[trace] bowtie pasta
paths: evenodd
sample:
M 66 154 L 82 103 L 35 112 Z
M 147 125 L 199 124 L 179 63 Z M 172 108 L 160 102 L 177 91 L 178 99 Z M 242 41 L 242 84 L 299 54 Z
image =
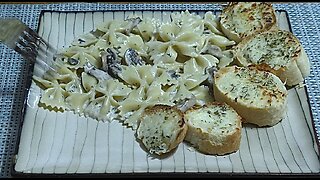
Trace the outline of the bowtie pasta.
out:
M 212 72 L 221 67 L 228 65 L 232 60 L 232 52 L 228 48 L 236 43 L 225 37 L 219 28 L 216 16 L 210 12 L 206 12 L 204 17 L 186 11 L 171 14 L 171 21 L 166 23 L 150 18 L 131 17 L 124 20 L 114 20 L 102 23 L 95 30 L 76 38 L 69 47 L 61 50 L 54 59 L 55 64 L 58 68 L 58 73 L 53 76 L 33 77 L 34 81 L 43 89 L 40 104 L 46 108 L 63 111 L 71 111 L 103 121 L 119 120 L 133 129 L 137 129 L 137 120 L 145 108 L 159 104 L 179 107 L 182 111 L 194 105 L 202 105 L 209 101 L 213 101 L 210 91 L 212 80 Z

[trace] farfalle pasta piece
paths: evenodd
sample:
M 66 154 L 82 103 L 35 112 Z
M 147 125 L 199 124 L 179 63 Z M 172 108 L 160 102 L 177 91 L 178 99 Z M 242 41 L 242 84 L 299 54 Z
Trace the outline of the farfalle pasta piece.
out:
M 198 86 L 208 78 L 208 75 L 207 74 L 199 73 L 195 73 L 193 74 L 186 74 L 181 78 L 184 78 L 180 81 L 183 82 L 185 87 L 189 90 L 190 90 Z
M 148 45 L 150 51 L 149 54 L 151 55 L 150 59 L 153 63 L 158 65 L 160 64 L 171 63 L 169 64 L 175 63 L 178 56 L 178 53 L 175 51 L 170 43 L 166 42 L 154 41 L 152 41 L 146 44 Z
M 137 113 L 143 111 L 146 106 L 147 108 L 145 101 L 146 97 L 145 92 L 145 88 L 141 86 L 137 89 L 133 89 L 129 94 L 125 100 L 121 102 L 118 109 L 120 110 L 119 114 L 124 122 L 126 124 L 134 129 L 136 129 L 137 125 L 138 124 L 136 124 L 139 117 Z M 136 114 L 134 117 L 133 114 Z
M 149 105 L 147 106 L 152 106 L 156 104 L 160 104 L 172 106 L 175 104 L 172 101 L 172 96 L 170 93 L 170 91 L 165 91 L 169 89 L 163 89 L 161 84 L 156 83 L 152 83 L 148 89 L 146 95 L 146 101 Z
M 53 82 L 49 80 L 33 75 L 35 76 L 32 77 L 35 82 L 37 83 L 40 88 L 45 89 L 54 87 L 57 83 L 58 84 L 59 83 L 55 80 L 53 80 Z
M 196 98 L 196 105 L 201 106 L 207 103 L 215 101 L 214 100 L 214 99 L 212 95 L 210 93 L 209 87 L 203 85 L 199 85 L 201 86 L 198 86 L 191 90 L 190 91 Z
M 75 38 L 71 44 L 74 46 L 85 47 L 86 47 L 97 42 L 98 40 L 98 38 L 91 33 L 87 33 L 82 35 L 81 35 Z
M 87 48 L 78 46 L 71 46 L 67 48 L 65 48 L 63 49 L 58 51 L 58 54 L 68 57 L 71 57 L 76 54 L 82 52 L 86 51 Z
M 162 69 L 158 71 L 160 71 L 161 75 L 160 75 L 155 79 L 153 83 L 155 83 L 163 85 L 168 85 L 177 84 L 179 79 L 181 75 L 176 72 L 177 71 L 171 70 Z
M 196 45 L 188 42 L 189 41 L 178 41 L 174 42 L 174 48 L 178 54 L 181 54 L 180 58 L 177 59 L 177 61 L 182 62 L 184 62 L 190 59 L 190 57 L 194 57 L 197 56 L 196 47 Z
M 112 31 L 117 32 L 124 33 L 126 25 L 128 24 L 128 22 L 123 20 L 114 20 L 110 22 L 109 25 L 108 30 L 106 32 Z
M 105 20 L 105 21 L 100 23 L 100 24 L 97 25 L 96 29 L 100 31 L 105 32 L 105 33 L 109 31 L 109 28 L 110 24 L 114 21 L 112 20 Z
M 187 74 L 200 73 L 198 72 L 202 73 L 205 71 L 203 70 L 207 67 L 206 65 L 208 64 L 202 64 L 198 63 L 196 59 L 194 58 L 191 59 L 184 63 L 184 68 L 183 66 L 184 71 L 182 71 L 186 74 Z M 202 66 L 203 65 L 205 66 Z
M 135 87 L 146 86 L 150 85 L 158 74 L 158 70 L 157 67 L 149 65 L 144 65 L 142 66 L 123 66 L 123 69 L 120 75 L 120 76 L 126 83 Z
M 96 98 L 89 102 L 88 106 L 85 108 L 84 113 L 84 114 L 88 116 L 96 119 L 99 121 L 111 121 L 111 119 L 108 119 L 108 113 L 112 110 L 113 106 L 109 100 L 107 96 L 103 96 Z
M 103 81 L 98 84 L 95 90 L 101 94 L 102 96 L 96 98 L 91 101 L 88 105 L 84 111 L 85 114 L 96 119 L 105 121 L 107 120 L 111 121 L 111 115 L 115 110 L 115 108 L 119 106 L 121 102 L 125 100 L 127 96 L 131 91 L 131 89 L 124 85 L 120 82 L 118 80 L 112 79 L 108 79 L 110 80 Z
M 109 80 L 99 82 L 99 83 L 95 88 L 96 91 L 102 93 L 102 94 L 110 96 L 111 100 L 116 104 L 119 104 L 116 102 L 121 101 L 131 92 L 131 89 L 118 80 L 116 79 L 107 79 Z
M 140 35 L 145 42 L 150 41 L 152 39 L 156 38 L 156 32 L 159 26 L 160 22 L 157 21 L 159 20 L 152 18 L 145 18 L 137 25 L 138 35 Z
M 76 70 L 72 70 L 66 67 L 67 66 L 64 66 L 60 67 L 57 71 L 58 74 L 55 75 L 55 79 L 53 80 L 57 80 L 60 83 L 66 84 L 76 79 L 78 79 L 78 77 L 76 73 Z
M 40 103 L 42 103 L 49 107 L 54 108 L 63 109 L 61 110 L 66 110 L 66 106 L 65 99 L 67 96 L 65 90 L 59 85 L 49 88 L 43 91 L 41 96 Z
M 92 56 L 98 60 L 102 59 L 101 58 L 101 53 L 105 51 L 106 51 L 106 49 L 110 47 L 110 46 L 107 40 L 100 38 L 97 42 L 84 50 L 84 51 Z
M 68 94 L 77 93 L 83 93 L 84 91 L 83 92 L 83 87 L 82 87 L 80 79 L 76 78 L 78 79 L 73 79 L 73 80 L 66 84 L 65 84 L 64 88 L 65 90 Z
M 80 92 L 71 93 L 65 100 L 66 105 L 68 108 L 68 109 L 72 110 L 76 113 L 81 115 L 85 111 L 83 110 L 87 108 L 88 104 L 91 102 L 94 97 L 94 93 L 95 92 L 91 91 L 87 93 L 78 93 Z
M 210 31 L 210 32 L 218 35 L 222 35 L 223 36 L 222 30 L 220 29 L 219 24 L 219 18 L 216 16 L 210 11 L 206 12 L 204 16 L 204 21 L 203 19 L 205 29 L 211 30 Z
M 124 117 L 126 117 L 129 112 L 129 114 L 136 110 L 140 108 L 141 104 L 143 104 L 143 103 L 146 98 L 145 92 L 145 88 L 141 86 L 142 87 L 136 88 L 138 89 L 133 89 L 127 96 L 127 98 L 123 100 L 120 104 L 119 108 L 120 112 L 119 114 Z
M 142 38 L 138 35 L 133 35 L 131 34 L 126 40 L 123 44 L 120 45 L 119 53 L 120 57 L 124 58 L 125 56 L 126 51 L 130 48 L 135 50 L 138 54 L 140 56 L 145 57 L 149 56 L 147 54 L 147 48 L 148 48 L 145 44 Z
M 230 46 L 232 46 L 236 44 L 236 42 L 229 39 L 224 36 L 215 34 L 211 34 L 207 36 L 208 41 L 212 44 L 219 46 L 221 48 L 225 49 Z
M 45 89 L 42 91 L 41 92 L 41 97 L 39 102 L 43 104 L 48 107 L 52 108 L 56 108 L 64 110 L 66 109 L 65 98 L 67 97 L 67 93 L 64 89 L 65 84 L 58 84 L 60 83 L 56 80 L 51 81 L 35 76 L 33 76 L 33 80 L 39 84 L 41 85 L 39 86 Z
M 145 87 L 139 87 L 138 89 L 134 90 L 129 94 L 128 98 L 124 100 L 121 104 L 119 108 L 120 109 L 120 113 L 123 117 L 124 121 L 124 125 L 125 124 L 133 129 L 136 129 L 138 120 L 139 119 L 141 114 L 145 108 L 153 106 L 157 104 L 168 105 L 173 106 L 174 104 L 172 101 L 172 97 L 171 97 L 169 92 L 164 92 L 166 91 L 162 90 L 161 85 L 156 83 L 152 83 L 149 88 L 148 87 L 146 94 L 145 91 Z
M 198 66 L 202 68 L 202 70 L 204 70 L 208 67 L 215 67 L 219 64 L 221 60 L 220 60 L 214 56 L 210 54 L 198 54 L 198 56 L 194 58 L 194 59 L 196 62 Z M 193 59 L 190 59 L 191 62 Z M 186 70 L 185 70 L 186 72 L 188 71 Z
M 182 29 L 186 30 L 190 30 L 197 34 L 201 35 L 203 33 L 204 29 L 203 18 L 200 16 L 194 13 L 190 13 L 187 9 L 186 11 L 178 13 L 173 13 L 171 14 L 172 22 Z
M 65 67 L 75 69 L 83 68 L 84 64 L 87 62 L 88 62 L 98 68 L 102 66 L 101 62 L 102 61 L 97 59 L 91 55 L 85 52 L 77 52 L 77 53 L 73 55 L 71 57 L 63 56 L 58 57 L 61 59 L 56 59 L 59 61 L 63 63 Z
M 78 78 L 72 78 L 76 76 L 72 71 L 59 71 L 62 72 L 70 72 L 62 75 L 58 76 L 58 78 L 50 82 L 50 81 L 38 77 L 34 77 L 35 80 L 40 83 L 45 87 L 48 88 L 43 91 L 42 96 L 40 100 L 40 103 L 42 103 L 49 107 L 61 109 L 66 110 L 75 110 L 75 112 L 77 112 L 81 113 L 82 109 L 80 107 L 80 103 L 84 102 L 86 100 L 82 100 L 85 95 L 82 87 L 81 82 Z
M 196 48 L 199 43 L 200 45 L 200 42 L 201 36 L 193 31 L 194 30 L 186 28 L 182 29 L 177 25 L 170 23 L 172 24 L 166 24 L 160 27 L 159 31 L 159 35 L 160 35 L 162 41 L 166 42 L 170 42 L 165 44 L 167 47 L 172 46 L 172 49 L 175 51 L 179 54 L 186 56 L 192 57 L 196 55 Z M 169 48 L 162 48 L 162 52 L 163 51 Z
M 159 31 L 158 31 L 160 39 L 162 42 L 166 42 L 174 40 L 174 39 L 176 36 L 180 31 L 180 27 L 178 25 L 171 23 L 164 23 L 166 24 L 162 24 L 159 28 Z
M 176 91 L 176 92 L 173 98 L 173 99 L 175 102 L 179 102 L 179 101 L 187 99 L 193 95 L 193 93 L 189 91 L 189 90 L 184 83 L 180 82 L 179 83 L 176 87 L 175 85 Z
M 111 30 L 106 33 L 106 34 L 101 37 L 106 40 L 107 40 L 109 45 L 113 47 L 118 47 L 124 43 L 128 38 L 128 36 L 120 32 L 118 32 L 114 30 Z
M 88 92 L 95 88 L 95 87 L 98 83 L 98 80 L 94 77 L 84 72 L 81 73 L 81 78 L 82 86 L 86 92 Z

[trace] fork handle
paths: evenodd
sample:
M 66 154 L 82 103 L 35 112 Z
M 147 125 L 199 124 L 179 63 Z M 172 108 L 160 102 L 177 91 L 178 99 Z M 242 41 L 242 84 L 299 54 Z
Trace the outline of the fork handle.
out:
M 0 19 L 0 41 L 12 48 L 13 46 L 14 48 L 15 44 L 16 41 L 19 37 L 21 33 L 25 30 L 26 26 L 18 19 L 14 18 L 9 18 L 11 19 Z

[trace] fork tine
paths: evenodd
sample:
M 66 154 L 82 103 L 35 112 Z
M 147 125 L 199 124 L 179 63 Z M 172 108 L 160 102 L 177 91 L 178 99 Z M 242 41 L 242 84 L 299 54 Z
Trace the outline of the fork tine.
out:
M 30 37 L 34 39 L 33 42 L 37 42 L 37 41 L 39 42 L 38 47 L 40 44 L 40 43 L 44 44 L 48 50 L 52 52 L 56 51 L 54 47 L 48 43 L 41 37 L 31 29 L 28 26 L 25 31 L 30 35 Z
M 22 54 L 25 58 L 26 57 L 30 60 L 35 61 L 35 59 L 37 55 L 37 50 L 32 47 L 21 39 L 20 39 L 16 42 L 16 46 L 15 51 L 17 48 L 19 52 L 24 53 Z
M 25 51 L 21 49 L 21 46 L 20 48 L 17 44 L 13 49 L 24 57 L 27 57 L 27 55 Z
M 28 60 L 30 60 L 32 62 L 36 61 L 35 60 L 35 56 L 30 56 L 30 54 L 21 46 L 23 45 L 18 44 L 20 45 L 16 45 L 13 49 L 20 54 L 25 58 Z
M 33 42 L 37 42 L 37 47 L 39 48 L 39 52 L 40 51 L 46 52 L 46 56 L 48 56 L 48 53 L 50 53 L 49 55 L 50 57 L 54 55 L 55 54 L 57 50 L 50 44 L 47 42 L 41 37 L 31 29 L 28 26 L 25 31 L 30 35 L 33 40 L 34 38 Z M 41 46 L 41 44 L 45 45 L 46 46 Z
M 25 31 L 24 32 L 24 36 L 23 37 L 30 45 L 34 47 L 34 49 L 38 49 L 39 48 L 39 44 L 41 44 L 37 41 L 39 40 L 37 40 Z
M 19 43 L 20 44 L 27 49 L 29 49 L 33 53 L 37 54 L 36 53 L 38 49 L 37 46 L 35 46 L 23 37 L 20 36 L 18 41 L 15 43 Z
M 31 38 L 35 39 L 33 40 L 34 42 L 39 41 L 45 44 L 46 44 L 44 40 L 42 39 L 44 38 L 42 38 L 30 28 L 28 27 L 26 27 L 25 32 L 29 34 Z
M 52 66 L 52 64 L 50 65 L 44 61 L 42 59 L 47 57 L 40 53 L 39 53 L 37 57 L 37 54 L 33 52 L 35 51 L 29 51 L 24 48 L 23 45 L 19 44 L 18 43 L 14 49 L 16 51 L 20 54 L 25 58 L 33 62 L 37 70 L 35 71 L 34 69 L 34 73 L 35 73 L 39 74 L 37 76 L 41 75 L 43 73 L 40 73 L 42 70 L 42 72 L 46 72 L 50 73 L 47 75 L 53 77 L 53 75 L 58 73 L 56 69 Z M 39 69 L 41 69 L 41 71 L 39 72 Z
M 25 32 L 24 30 L 23 39 L 28 43 L 23 43 L 23 46 L 27 48 L 25 49 L 29 49 L 30 47 L 30 52 L 32 57 L 35 57 L 39 56 L 40 63 L 45 64 L 46 67 L 49 67 L 49 64 L 47 64 L 51 61 L 47 59 L 51 58 L 53 58 L 52 57 L 54 53 L 54 48 L 30 28 L 26 27 Z
M 15 18 L 13 19 L 0 19 L 0 25 L 6 27 L 1 29 L 0 28 L 1 32 L 0 41 L 17 52 L 24 58 L 43 70 L 48 71 L 52 74 L 57 73 L 56 67 L 57 67 L 53 61 L 53 57 L 57 51 L 55 48 L 48 43 L 34 31 L 21 21 Z

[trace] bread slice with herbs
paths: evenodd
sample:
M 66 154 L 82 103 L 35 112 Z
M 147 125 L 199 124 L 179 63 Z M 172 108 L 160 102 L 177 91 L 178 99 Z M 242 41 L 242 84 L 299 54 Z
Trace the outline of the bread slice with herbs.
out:
M 220 24 L 222 32 L 229 38 L 239 43 L 242 39 L 252 34 L 259 32 L 263 32 L 275 27 L 277 27 L 277 22 L 275 12 L 271 3 L 259 2 L 231 2 L 223 9 L 220 15 Z
M 223 155 L 235 152 L 239 150 L 241 138 L 241 128 L 242 130 L 241 118 L 234 109 L 225 103 L 212 102 L 201 107 L 195 107 L 190 109 L 185 112 L 185 119 L 188 126 L 187 134 L 184 140 L 190 143 L 198 150 L 206 154 L 217 155 Z
M 278 123 L 285 117 L 287 106 L 288 93 L 285 86 L 277 76 L 269 72 L 259 70 L 255 67 L 245 67 L 232 66 L 219 69 L 214 76 L 214 86 L 213 88 L 215 101 L 225 102 L 235 109 L 239 115 L 243 118 L 243 122 L 255 124 L 259 126 L 272 126 Z
M 235 47 L 235 54 L 236 64 L 242 66 L 257 65 L 261 69 L 269 71 L 276 75 L 284 82 L 289 86 L 293 86 L 298 84 L 304 80 L 310 73 L 310 63 L 306 53 L 298 39 L 290 32 L 283 30 L 272 30 L 270 31 L 261 33 L 250 36 L 244 39 Z
M 182 142 L 185 137 L 187 130 L 187 126 L 185 123 L 183 114 L 180 110 L 175 107 L 171 107 L 166 105 L 156 105 L 146 109 L 141 116 L 137 130 L 137 138 L 141 140 L 146 149 L 152 154 L 161 155 L 169 152 L 174 149 Z

